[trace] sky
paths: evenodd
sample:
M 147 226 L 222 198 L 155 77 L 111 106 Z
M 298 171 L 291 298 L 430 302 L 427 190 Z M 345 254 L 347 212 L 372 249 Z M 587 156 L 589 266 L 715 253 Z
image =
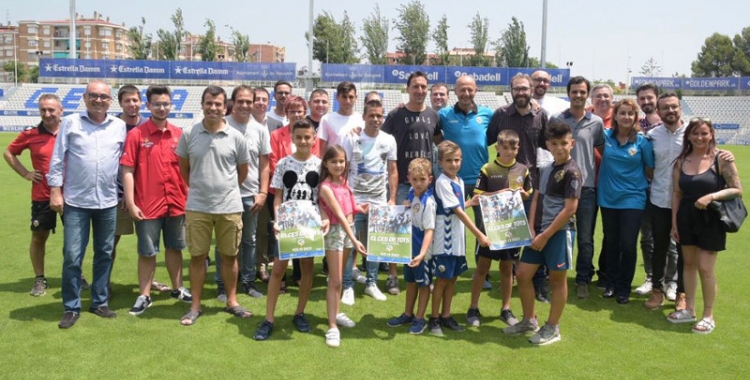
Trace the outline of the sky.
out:
M 671 76 L 676 73 L 690 75 L 691 62 L 695 60 L 706 38 L 716 32 L 732 37 L 750 24 L 750 2 L 739 0 L 700 1 L 696 0 L 668 1 L 641 0 L 621 1 L 581 0 L 548 0 L 547 61 L 562 67 L 572 61 L 571 75 L 582 75 L 590 79 L 624 82 L 631 76 L 640 76 L 641 67 L 651 57 L 662 67 L 661 76 Z M 187 31 L 198 34 L 204 33 L 206 18 L 213 20 L 222 39 L 230 41 L 231 27 L 249 35 L 251 43 L 268 43 L 286 47 L 287 62 L 296 62 L 298 68 L 307 65 L 307 46 L 304 35 L 308 28 L 310 0 L 224 0 L 215 3 L 208 1 L 148 1 L 144 0 L 112 1 L 77 0 L 76 11 L 90 18 L 95 11 L 109 17 L 112 23 L 125 23 L 128 27 L 140 24 L 142 16 L 146 18 L 146 31 L 155 34 L 159 28 L 173 30 L 170 17 L 178 7 L 182 8 Z M 489 40 L 496 40 L 508 26 L 513 15 L 524 24 L 531 55 L 539 58 L 541 52 L 543 0 L 513 1 L 499 0 L 422 1 L 433 28 L 444 14 L 448 17 L 449 48 L 471 46 L 469 24 L 477 12 L 489 21 Z M 314 0 L 314 14 L 329 10 L 339 21 L 346 10 L 361 36 L 362 20 L 370 16 L 377 2 L 383 15 L 393 20 L 398 16 L 398 9 L 406 0 L 379 0 L 366 2 L 338 0 Z M 5 1 L 1 9 L 5 11 L 3 23 L 30 20 L 68 19 L 69 2 L 64 0 Z M 397 31 L 393 29 L 395 23 L 391 21 L 389 52 L 395 50 Z M 433 42 L 428 45 L 428 52 L 433 52 Z

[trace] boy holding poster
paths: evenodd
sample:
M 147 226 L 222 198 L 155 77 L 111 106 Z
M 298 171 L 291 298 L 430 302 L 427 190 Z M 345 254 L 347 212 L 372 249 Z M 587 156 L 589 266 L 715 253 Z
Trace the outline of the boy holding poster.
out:
M 478 196 L 464 203 L 464 182 L 457 174 L 461 166 L 462 158 L 461 148 L 452 141 L 443 141 L 438 146 L 438 158 L 440 166 L 443 172 L 435 183 L 435 195 L 437 206 L 435 236 L 432 250 L 434 270 L 436 281 L 433 291 L 432 310 L 432 315 L 429 321 L 431 334 L 442 335 L 442 326 L 455 331 L 463 331 L 464 327 L 460 326 L 451 315 L 451 304 L 454 293 L 455 283 L 459 275 L 468 269 L 465 248 L 465 225 L 476 236 L 480 246 L 489 246 L 490 242 L 485 235 L 475 225 L 465 211 L 466 207 L 478 205 Z
M 541 227 L 532 242 L 531 246 L 525 248 L 516 272 L 524 316 L 520 322 L 503 330 L 505 334 L 516 335 L 531 331 L 537 333 L 529 340 L 532 344 L 544 345 L 560 341 L 561 337 L 558 325 L 566 303 L 568 294 L 567 283 L 567 269 L 571 267 L 573 246 L 575 235 L 575 214 L 581 193 L 582 184 L 580 170 L 569 154 L 576 143 L 572 137 L 572 130 L 566 123 L 552 122 L 546 130 L 547 146 L 554 158 L 554 162 L 540 169 L 540 187 L 534 195 L 532 203 L 529 223 L 533 226 L 536 218 L 541 218 Z M 534 307 L 535 295 L 532 279 L 537 269 L 543 263 L 547 264 L 553 294 L 548 322 L 540 330 L 536 317 Z
M 530 172 L 526 166 L 517 162 L 516 157 L 519 150 L 519 137 L 517 133 L 511 130 L 503 130 L 498 134 L 496 148 L 499 156 L 492 162 L 484 165 L 481 169 L 476 183 L 474 193 L 480 195 L 491 195 L 498 192 L 508 190 L 518 190 L 523 200 L 527 200 L 532 192 Z M 467 325 L 477 327 L 481 325 L 478 303 L 484 281 L 490 269 L 493 260 L 500 260 L 500 287 L 502 299 L 502 306 L 500 314 L 501 320 L 510 326 L 515 325 L 518 321 L 510 308 L 510 304 L 513 282 L 513 264 L 517 261 L 520 254 L 520 248 L 514 248 L 499 250 L 493 250 L 488 247 L 477 247 L 478 260 L 476 271 L 473 278 L 471 292 L 471 304 L 467 314 Z M 481 231 L 486 233 L 484 223 L 478 226 Z
M 411 208 L 412 216 L 412 260 L 409 264 L 404 266 L 404 278 L 407 283 L 406 290 L 406 304 L 404 313 L 398 317 L 390 319 L 387 323 L 393 328 L 408 323 L 412 323 L 408 333 L 415 334 L 421 334 L 426 327 L 425 315 L 430 295 L 430 285 L 432 281 L 432 276 L 430 252 L 435 227 L 436 205 L 430 185 L 432 181 L 432 162 L 425 158 L 416 158 L 408 165 L 408 178 L 411 188 L 407 196 L 407 200 Z M 414 313 L 414 305 L 418 297 L 416 319 Z
M 306 118 L 295 122 L 291 127 L 292 141 L 296 148 L 295 152 L 279 160 L 270 185 L 275 191 L 274 206 L 274 216 L 282 203 L 291 200 L 300 200 L 311 201 L 316 205 L 318 201 L 318 185 L 320 181 L 319 169 L 322 161 L 312 153 L 312 148 L 315 141 L 315 131 L 312 124 Z M 272 274 L 268 284 L 268 289 L 266 309 L 266 317 L 254 334 L 254 340 L 264 340 L 268 339 L 273 329 L 275 308 L 281 288 L 281 282 L 287 268 L 288 260 L 279 260 L 277 251 L 275 255 Z M 298 304 L 293 320 L 298 331 L 306 333 L 310 331 L 310 325 L 304 314 L 304 310 L 309 297 L 312 285 L 313 263 L 313 257 L 300 259 L 301 273 Z

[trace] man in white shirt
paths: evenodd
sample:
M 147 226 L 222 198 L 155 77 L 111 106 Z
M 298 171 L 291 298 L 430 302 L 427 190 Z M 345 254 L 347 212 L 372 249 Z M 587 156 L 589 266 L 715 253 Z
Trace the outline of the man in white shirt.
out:
M 292 84 L 286 81 L 280 80 L 275 83 L 274 88 L 274 93 L 273 95 L 276 102 L 276 105 L 273 111 L 269 111 L 267 115 L 269 119 L 274 119 L 280 121 L 284 125 L 288 124 L 288 120 L 286 116 L 285 110 L 285 106 L 286 100 L 292 93 Z
M 320 140 L 320 151 L 323 155 L 328 146 L 339 145 L 340 137 L 344 135 L 352 128 L 357 127 L 362 128 L 364 123 L 362 117 L 359 113 L 354 112 L 354 108 L 357 98 L 356 86 L 351 82 L 342 82 L 337 85 L 336 99 L 339 104 L 338 112 L 325 115 L 321 120 L 318 132 L 318 136 Z
M 570 106 L 568 102 L 558 97 L 552 96 L 547 97 L 546 94 L 551 84 L 551 78 L 550 74 L 542 70 L 538 70 L 531 75 L 533 88 L 532 97 L 547 113 L 549 117 L 567 110 Z
M 267 113 L 270 102 L 270 96 L 267 90 L 262 87 L 257 87 L 253 89 L 255 99 L 251 113 L 254 119 L 260 124 L 268 129 L 269 133 L 283 126 L 282 121 L 267 116 Z

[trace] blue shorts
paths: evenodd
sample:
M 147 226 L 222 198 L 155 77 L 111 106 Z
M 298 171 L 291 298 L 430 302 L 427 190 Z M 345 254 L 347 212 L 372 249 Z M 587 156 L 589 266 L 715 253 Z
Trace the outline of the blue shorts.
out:
M 435 277 L 446 279 L 452 279 L 457 277 L 468 269 L 467 261 L 465 256 L 441 255 L 433 256 L 433 269 Z
M 525 263 L 538 265 L 545 264 L 550 271 L 562 271 L 570 269 L 572 261 L 573 244 L 575 240 L 575 231 L 571 230 L 558 230 L 549 240 L 541 252 L 533 249 L 529 246 L 525 247 L 522 255 L 520 261 Z
M 135 229 L 138 240 L 138 252 L 140 256 L 147 257 L 153 257 L 159 252 L 160 238 L 160 233 L 163 233 L 164 245 L 165 249 L 182 250 L 186 248 L 185 229 L 185 215 L 180 216 L 138 221 L 135 222 Z
M 407 283 L 416 283 L 420 287 L 430 286 L 432 282 L 433 272 L 433 266 L 432 260 L 428 260 L 424 259 L 417 267 L 409 267 L 408 265 L 404 265 L 403 273 L 404 279 Z

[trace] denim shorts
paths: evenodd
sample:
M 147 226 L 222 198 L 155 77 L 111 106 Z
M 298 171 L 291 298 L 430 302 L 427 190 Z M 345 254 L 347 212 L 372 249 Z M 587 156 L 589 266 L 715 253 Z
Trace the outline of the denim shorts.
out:
M 160 243 L 160 234 L 163 235 L 164 245 L 165 249 L 182 250 L 186 247 L 184 226 L 185 222 L 185 215 L 168 217 L 156 219 L 137 221 L 135 223 L 135 229 L 138 240 L 138 252 L 140 256 L 147 257 L 152 257 L 158 254 Z
M 335 224 L 330 226 L 328 233 L 324 237 L 324 244 L 325 250 L 343 251 L 344 248 L 353 248 L 353 244 L 350 238 L 347 236 L 345 231 L 341 224 Z M 350 225 L 352 231 L 354 231 L 354 225 Z

